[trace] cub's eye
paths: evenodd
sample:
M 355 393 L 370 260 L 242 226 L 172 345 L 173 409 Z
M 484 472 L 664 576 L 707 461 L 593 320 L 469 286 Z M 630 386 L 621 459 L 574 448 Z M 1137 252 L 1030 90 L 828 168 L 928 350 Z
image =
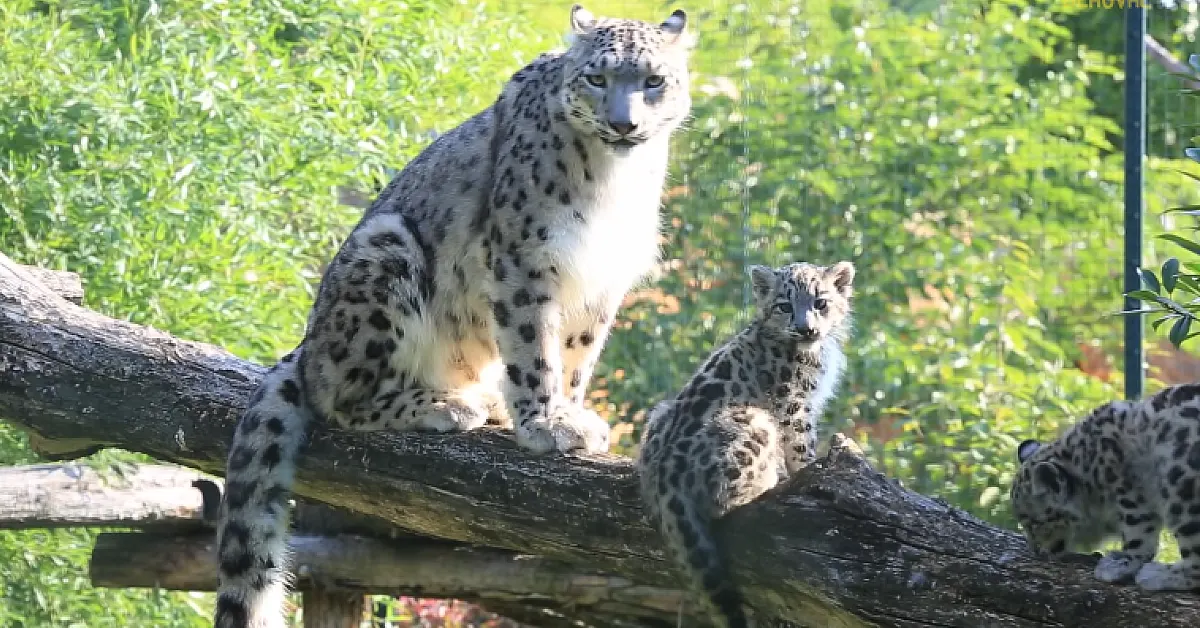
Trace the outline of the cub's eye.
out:
M 645 87 L 651 89 L 655 89 L 663 86 L 665 82 L 664 76 L 659 75 L 651 75 L 644 80 Z
M 793 309 L 792 304 L 784 302 L 776 305 L 775 309 L 786 314 L 792 313 Z
M 814 307 L 819 310 L 824 310 L 827 308 L 828 304 L 826 300 L 822 298 L 817 298 L 814 303 Z
M 606 87 L 606 77 L 601 74 L 588 74 L 584 76 L 586 82 L 591 85 L 598 88 Z

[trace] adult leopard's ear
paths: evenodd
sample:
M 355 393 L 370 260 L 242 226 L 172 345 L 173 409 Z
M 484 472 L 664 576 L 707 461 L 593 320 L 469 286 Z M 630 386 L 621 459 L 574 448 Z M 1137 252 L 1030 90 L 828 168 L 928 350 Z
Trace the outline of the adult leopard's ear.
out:
M 756 298 L 760 302 L 768 298 L 773 294 L 777 284 L 778 278 L 774 270 L 766 266 L 758 265 L 753 265 L 748 268 L 750 276 L 753 292 Z
M 688 17 L 686 12 L 681 9 L 677 9 L 660 24 L 660 28 L 664 35 L 664 40 L 668 44 L 686 51 L 693 49 L 696 43 L 696 36 L 687 30 Z
M 684 33 L 687 23 L 687 15 L 685 11 L 681 9 L 677 9 L 659 25 L 664 33 L 671 37 L 670 41 L 673 43 Z
M 1032 439 L 1023 440 L 1018 446 L 1017 451 L 1018 462 L 1022 463 L 1029 459 L 1042 445 L 1039 441 Z
M 574 4 L 571 9 L 570 14 L 570 21 L 573 34 L 579 35 L 590 31 L 595 24 L 596 19 L 594 15 L 580 4 Z
M 828 268 L 824 274 L 831 279 L 836 289 L 845 297 L 850 297 L 852 293 L 852 286 L 856 271 L 853 263 L 846 261 L 840 261 Z

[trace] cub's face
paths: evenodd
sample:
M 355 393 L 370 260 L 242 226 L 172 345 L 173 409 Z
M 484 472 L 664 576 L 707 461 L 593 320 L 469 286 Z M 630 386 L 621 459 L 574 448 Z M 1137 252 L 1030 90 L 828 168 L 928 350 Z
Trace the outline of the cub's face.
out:
M 1027 440 L 1018 446 L 1019 471 L 1010 491 L 1011 504 L 1015 516 L 1032 550 L 1041 555 L 1059 556 L 1073 549 L 1093 549 L 1109 534 L 1108 523 L 1089 515 L 1084 508 L 1081 483 L 1070 471 L 1053 446 L 1045 446 L 1037 441 Z
M 845 333 L 851 310 L 851 300 L 855 270 L 851 262 L 843 261 L 827 267 L 798 262 L 774 269 L 763 266 L 755 266 L 750 269 L 752 284 L 757 304 L 756 316 L 762 321 L 764 328 L 779 337 L 797 341 L 801 346 L 816 347 L 829 337 Z

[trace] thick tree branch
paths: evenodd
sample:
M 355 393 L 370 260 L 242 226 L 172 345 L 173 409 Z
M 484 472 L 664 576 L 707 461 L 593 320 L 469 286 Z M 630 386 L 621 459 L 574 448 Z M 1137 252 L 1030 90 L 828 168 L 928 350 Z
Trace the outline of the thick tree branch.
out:
M 465 547 L 445 542 L 413 541 L 387 543 L 357 536 L 322 537 L 299 534 L 290 538 L 298 588 L 344 593 L 402 595 L 469 600 L 485 605 L 524 606 L 528 611 L 547 604 L 570 608 L 573 617 L 581 613 L 665 625 L 673 624 L 682 600 L 679 591 L 639 585 L 626 579 L 585 572 L 551 560 L 494 549 Z M 156 587 L 174 590 L 216 590 L 216 566 L 213 534 L 109 533 L 98 536 L 90 564 L 93 585 L 105 587 Z
M 720 539 L 730 548 L 734 571 L 759 615 L 811 626 L 1085 626 L 1092 628 L 1139 626 L 1190 626 L 1200 624 L 1200 599 L 1185 595 L 1148 595 L 1131 586 L 1104 585 L 1092 579 L 1089 560 L 1065 564 L 1033 561 L 1019 535 L 993 527 L 933 500 L 908 492 L 873 471 L 860 457 L 836 447 L 830 455 L 788 484 L 730 515 L 718 526 Z M 510 440 L 493 431 L 443 436 L 337 433 L 317 428 L 298 466 L 298 495 L 379 517 L 418 534 L 535 555 L 652 585 L 671 586 L 675 582 L 656 535 L 643 521 L 630 460 L 615 456 L 533 456 L 517 450 Z M 218 349 L 105 317 L 64 302 L 0 255 L 0 416 L 34 433 L 57 454 L 115 445 L 218 474 L 223 470 L 226 448 L 239 413 L 263 370 Z
M 174 531 L 205 528 L 204 503 L 201 492 L 193 488 L 191 483 L 206 476 L 190 469 L 160 465 L 133 465 L 117 467 L 102 473 L 92 468 L 76 464 L 47 464 L 15 467 L 0 467 L 0 528 L 43 528 L 99 526 L 144 528 L 167 527 Z

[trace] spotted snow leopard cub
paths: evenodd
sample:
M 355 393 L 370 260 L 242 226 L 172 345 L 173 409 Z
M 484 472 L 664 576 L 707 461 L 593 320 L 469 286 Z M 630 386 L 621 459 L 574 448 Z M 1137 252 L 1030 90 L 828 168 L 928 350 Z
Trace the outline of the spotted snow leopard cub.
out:
M 798 262 L 776 269 L 756 265 L 749 270 L 757 309 L 749 325 L 714 351 L 679 394 L 653 408 L 643 434 L 637 464 L 641 491 L 648 515 L 663 536 L 673 558 L 681 565 L 693 586 L 727 628 L 743 628 L 749 625 L 741 595 L 731 581 L 726 562 L 710 530 L 711 522 L 762 494 L 815 459 L 817 440 L 816 423 L 839 382 L 846 363 L 842 348 L 850 333 L 853 265 L 845 261 L 826 267 Z
M 459 431 L 491 423 L 514 427 L 517 445 L 532 452 L 608 450 L 609 426 L 583 405 L 586 389 L 623 297 L 655 267 L 659 253 L 661 195 L 667 170 L 669 138 L 690 110 L 686 13 L 677 9 L 660 24 L 595 17 L 577 4 L 569 12 L 573 41 L 565 52 L 542 55 L 512 76 L 493 105 L 433 141 L 388 184 L 346 240 L 324 273 L 300 346 L 268 371 L 239 423 L 227 463 L 227 483 L 219 531 L 219 592 L 214 621 L 218 628 L 282 628 L 286 573 L 287 504 L 299 448 L 311 420 L 354 430 Z
M 1110 537 L 1121 537 L 1122 550 L 1108 552 L 1095 567 L 1095 577 L 1108 583 L 1133 579 L 1143 590 L 1200 590 L 1200 383 L 1167 388 L 1141 401 L 1115 401 L 1099 407 L 1049 445 L 1028 439 L 1018 446 L 1019 471 L 1011 490 L 1012 508 L 1031 545 L 1039 554 L 1057 556 L 1071 549 L 1091 550 Z M 1182 559 L 1172 565 L 1154 562 L 1164 524 L 1176 536 Z

